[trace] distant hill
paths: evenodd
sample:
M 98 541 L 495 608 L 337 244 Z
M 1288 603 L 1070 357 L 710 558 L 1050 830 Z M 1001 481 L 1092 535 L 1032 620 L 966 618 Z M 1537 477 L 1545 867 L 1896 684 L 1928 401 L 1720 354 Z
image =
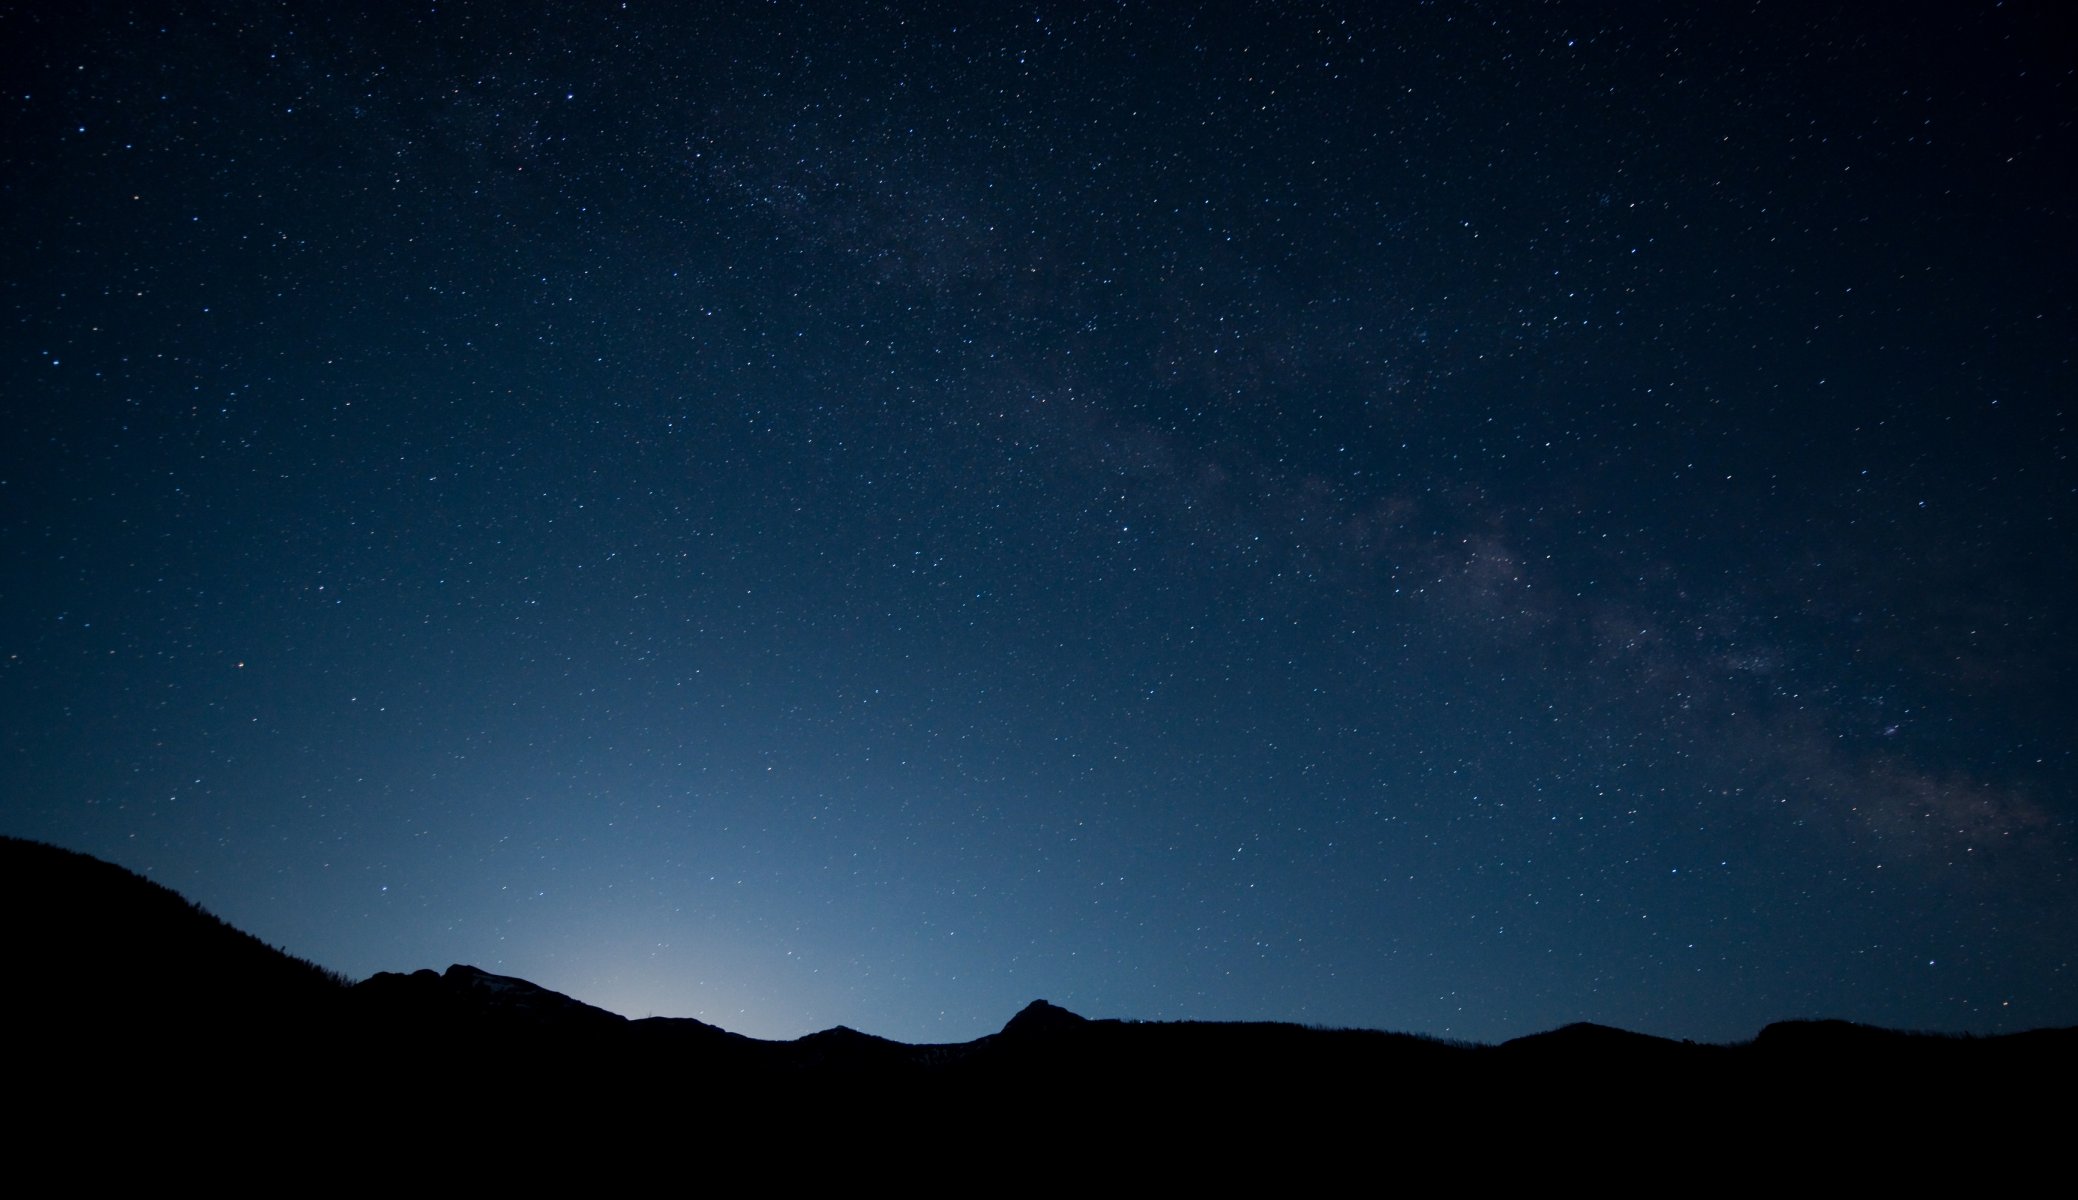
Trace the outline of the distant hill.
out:
M 4 1017 L 10 1094 L 96 1109 L 157 1087 L 153 1119 L 233 1111 L 248 1125 L 302 1133 L 391 1121 L 474 1128 L 518 1122 L 541 1128 L 770 1136 L 811 1127 L 987 1143 L 1080 1129 L 1084 1138 L 1119 1143 L 1236 1128 L 1318 1140 L 1338 1156 L 1387 1136 L 1407 1152 L 1482 1145 L 1497 1136 L 1577 1149 L 1611 1139 L 1657 1139 L 1661 1149 L 1694 1137 L 1836 1138 L 1845 1128 L 1883 1145 L 1919 1146 L 1923 1128 L 1953 1140 L 1993 1130 L 2024 1141 L 2070 1113 L 2060 1094 L 2078 1060 L 2078 1029 L 1976 1039 L 1904 1033 L 1839 1022 L 1784 1022 L 1737 1046 L 1698 1045 L 1580 1024 L 1489 1047 L 1371 1030 L 1327 1030 L 1288 1024 L 1092 1020 L 1036 1000 L 994 1034 L 955 1045 L 909 1045 L 840 1027 L 790 1041 L 759 1041 L 690 1019 L 627 1019 L 530 983 L 464 966 L 377 975 L 358 983 L 258 941 L 162 887 L 105 862 L 37 843 L 0 838 L 0 899 L 9 951 Z

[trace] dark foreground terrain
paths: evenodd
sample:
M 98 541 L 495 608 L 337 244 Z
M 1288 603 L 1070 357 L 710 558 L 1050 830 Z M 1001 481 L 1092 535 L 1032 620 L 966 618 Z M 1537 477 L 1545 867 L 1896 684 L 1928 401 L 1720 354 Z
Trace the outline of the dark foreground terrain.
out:
M 1903 1033 L 1837 1021 L 1775 1023 L 1746 1044 L 1699 1045 L 1581 1024 L 1488 1047 L 1395 1033 L 1276 1024 L 1091 1020 L 1036 1000 L 994 1034 L 956 1045 L 906 1045 L 840 1027 L 786 1042 L 758 1041 L 692 1019 L 626 1019 L 526 982 L 460 966 L 353 981 L 270 947 L 125 869 L 41 844 L 0 838 L 0 901 L 8 918 L 3 1089 L 13 1111 L 16 1158 L 51 1155 L 108 1172 L 265 1171 L 318 1160 L 456 1171 L 612 1173 L 645 1155 L 693 1156 L 706 1179 L 749 1180 L 765 1172 L 882 1177 L 897 1171 L 1066 1179 L 1095 1169 L 1137 1179 L 1293 1178 L 1396 1170 L 1404 1181 L 1528 1177 L 1698 1183 L 1734 1174 L 1834 1180 L 1944 1176 L 1993 1185 L 2060 1161 L 2070 1127 L 2078 1029 L 1978 1038 Z

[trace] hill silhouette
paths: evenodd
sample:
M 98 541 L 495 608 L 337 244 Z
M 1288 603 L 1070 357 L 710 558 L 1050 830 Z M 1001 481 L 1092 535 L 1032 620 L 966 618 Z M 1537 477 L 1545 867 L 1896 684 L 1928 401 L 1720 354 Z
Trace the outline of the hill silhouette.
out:
M 1088 1018 L 1036 1000 L 994 1033 L 965 1043 L 915 1046 L 840 1027 L 788 1041 L 761 1041 L 683 1017 L 631 1020 L 527 982 L 462 965 L 349 980 L 242 933 L 169 890 L 105 862 L 37 843 L 0 838 L 0 897 L 14 954 L 5 998 L 11 1093 L 102 1110 L 159 1089 L 154 1119 L 191 1131 L 199 1110 L 288 1137 L 390 1121 L 400 1128 L 553 1129 L 556 1136 L 679 1136 L 693 1128 L 749 1146 L 835 1128 L 873 1145 L 913 1137 L 972 1148 L 1075 1133 L 1076 1144 L 1137 1153 L 1186 1135 L 1206 1154 L 1227 1136 L 1305 1143 L 1334 1159 L 1386 1138 L 1406 1152 L 1537 1146 L 1538 1163 L 1615 1144 L 1670 1146 L 1746 1138 L 1885 1153 L 1926 1152 L 1928 1136 L 1957 1153 L 1974 1138 L 1999 1137 L 2006 1160 L 2047 1133 L 2061 1103 L 2027 1104 L 2028 1095 L 2055 1096 L 2078 1059 L 2078 1029 L 1976 1038 L 1906 1033 L 1835 1021 L 1779 1022 L 1746 1044 L 1698 1045 L 1582 1023 L 1488 1047 L 1407 1034 L 1262 1022 L 1141 1022 Z
M 343 998 L 352 980 L 269 945 L 213 916 L 174 891 L 101 860 L 40 843 L 0 838 L 0 911 L 6 912 L 14 981 L 8 989 L 9 1017 L 17 1026 L 98 1029 L 103 1039 L 135 1041 L 176 1036 L 183 1041 L 229 1034 L 242 1037 L 282 1019 L 303 1019 Z

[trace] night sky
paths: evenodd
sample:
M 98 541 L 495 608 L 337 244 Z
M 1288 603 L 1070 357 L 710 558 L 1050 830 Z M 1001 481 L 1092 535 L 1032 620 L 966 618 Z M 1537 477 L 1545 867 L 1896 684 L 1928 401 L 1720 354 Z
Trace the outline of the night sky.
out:
M 2078 465 L 2074 465 L 2078 43 L 2059 4 L 1734 4 L 704 5 L 700 4 L 0 6 L 0 827 L 144 871 L 257 936 L 352 975 L 470 962 L 630 1015 L 692 1016 L 761 1037 L 846 1025 L 911 1041 L 977 1037 L 1038 996 L 1092 1016 L 1292 1020 L 1494 1040 L 1580 1020 L 1716 1041 L 1799 1016 L 1978 1032 L 2078 1023 Z

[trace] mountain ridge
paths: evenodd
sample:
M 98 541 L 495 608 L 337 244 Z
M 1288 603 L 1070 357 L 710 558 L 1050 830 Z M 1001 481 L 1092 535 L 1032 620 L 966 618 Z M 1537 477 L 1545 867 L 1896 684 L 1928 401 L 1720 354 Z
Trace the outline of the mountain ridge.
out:
M 428 1012 L 463 1010 L 507 1024 L 545 1028 L 697 1028 L 752 1043 L 779 1045 L 847 1039 L 882 1045 L 963 1045 L 972 1043 L 907 1043 L 840 1025 L 788 1039 L 759 1039 L 688 1017 L 626 1017 L 516 976 L 497 974 L 469 964 L 453 963 L 446 970 L 380 971 L 360 982 L 251 936 L 165 886 L 104 860 L 37 841 L 0 835 L 0 902 L 11 911 L 63 909 L 69 918 L 66 929 L 47 923 L 15 923 L 24 957 L 43 959 L 43 978 L 91 976 L 87 944 L 102 959 L 130 955 L 130 972 L 164 963 L 177 947 L 186 974 L 194 975 L 197 963 L 242 959 L 234 976 L 241 987 L 258 977 L 269 977 L 270 991 L 306 997 L 344 992 L 366 1007 L 416 1006 Z M 1999 1034 L 1938 1033 L 1894 1029 L 1836 1018 L 1796 1018 L 1769 1023 L 1746 1043 L 1697 1043 L 1582 1021 L 1489 1044 L 1461 1042 L 1422 1034 L 1355 1028 L 1327 1028 L 1282 1021 L 1149 1021 L 1090 1018 L 1036 998 L 994 1032 L 973 1041 L 1048 1035 L 1100 1026 L 1288 1029 L 1322 1034 L 1365 1033 L 1467 1048 L 1524 1051 L 1561 1045 L 1700 1046 L 1730 1047 L 1813 1043 L 1868 1045 L 1936 1041 L 1989 1042 L 2075 1032 L 2051 1029 Z
M 172 892 L 120 868 L 44 845 L 0 838 L 0 901 L 20 948 L 13 985 L 2 992 L 14 1090 L 81 1106 L 104 1107 L 108 1081 L 173 1081 L 211 1103 L 182 1119 L 231 1110 L 256 1126 L 364 1126 L 375 1119 L 486 1128 L 510 1124 L 619 1137 L 631 1126 L 663 1134 L 690 1122 L 762 1145 L 786 1128 L 873 1130 L 894 1139 L 923 1126 L 990 1144 L 1075 1129 L 1115 1139 L 1136 1128 L 1282 1130 L 1278 1137 L 1363 1139 L 1382 1126 L 1434 1146 L 1472 1147 L 1489 1125 L 1527 1139 L 1597 1138 L 1618 1127 L 1679 1142 L 1690 1129 L 1759 1131 L 1758 1121 L 1848 1122 L 1870 1136 L 1894 1137 L 1935 1117 L 1958 1131 L 1989 1127 L 2011 1115 L 1982 1099 L 2055 1087 L 2078 1063 L 2078 1028 L 1978 1037 L 1908 1033 L 1839 1021 L 1777 1021 L 1748 1042 L 1701 1045 L 1582 1022 L 1492 1045 L 1367 1029 L 1324 1029 L 1290 1023 L 1096 1020 L 1038 999 L 994 1031 L 964 1042 L 913 1045 L 840 1026 L 788 1040 L 759 1040 L 687 1017 L 627 1018 L 528 981 L 456 962 L 443 971 L 380 972 L 356 983 L 239 932 Z M 150 965 L 143 986 L 133 950 Z

